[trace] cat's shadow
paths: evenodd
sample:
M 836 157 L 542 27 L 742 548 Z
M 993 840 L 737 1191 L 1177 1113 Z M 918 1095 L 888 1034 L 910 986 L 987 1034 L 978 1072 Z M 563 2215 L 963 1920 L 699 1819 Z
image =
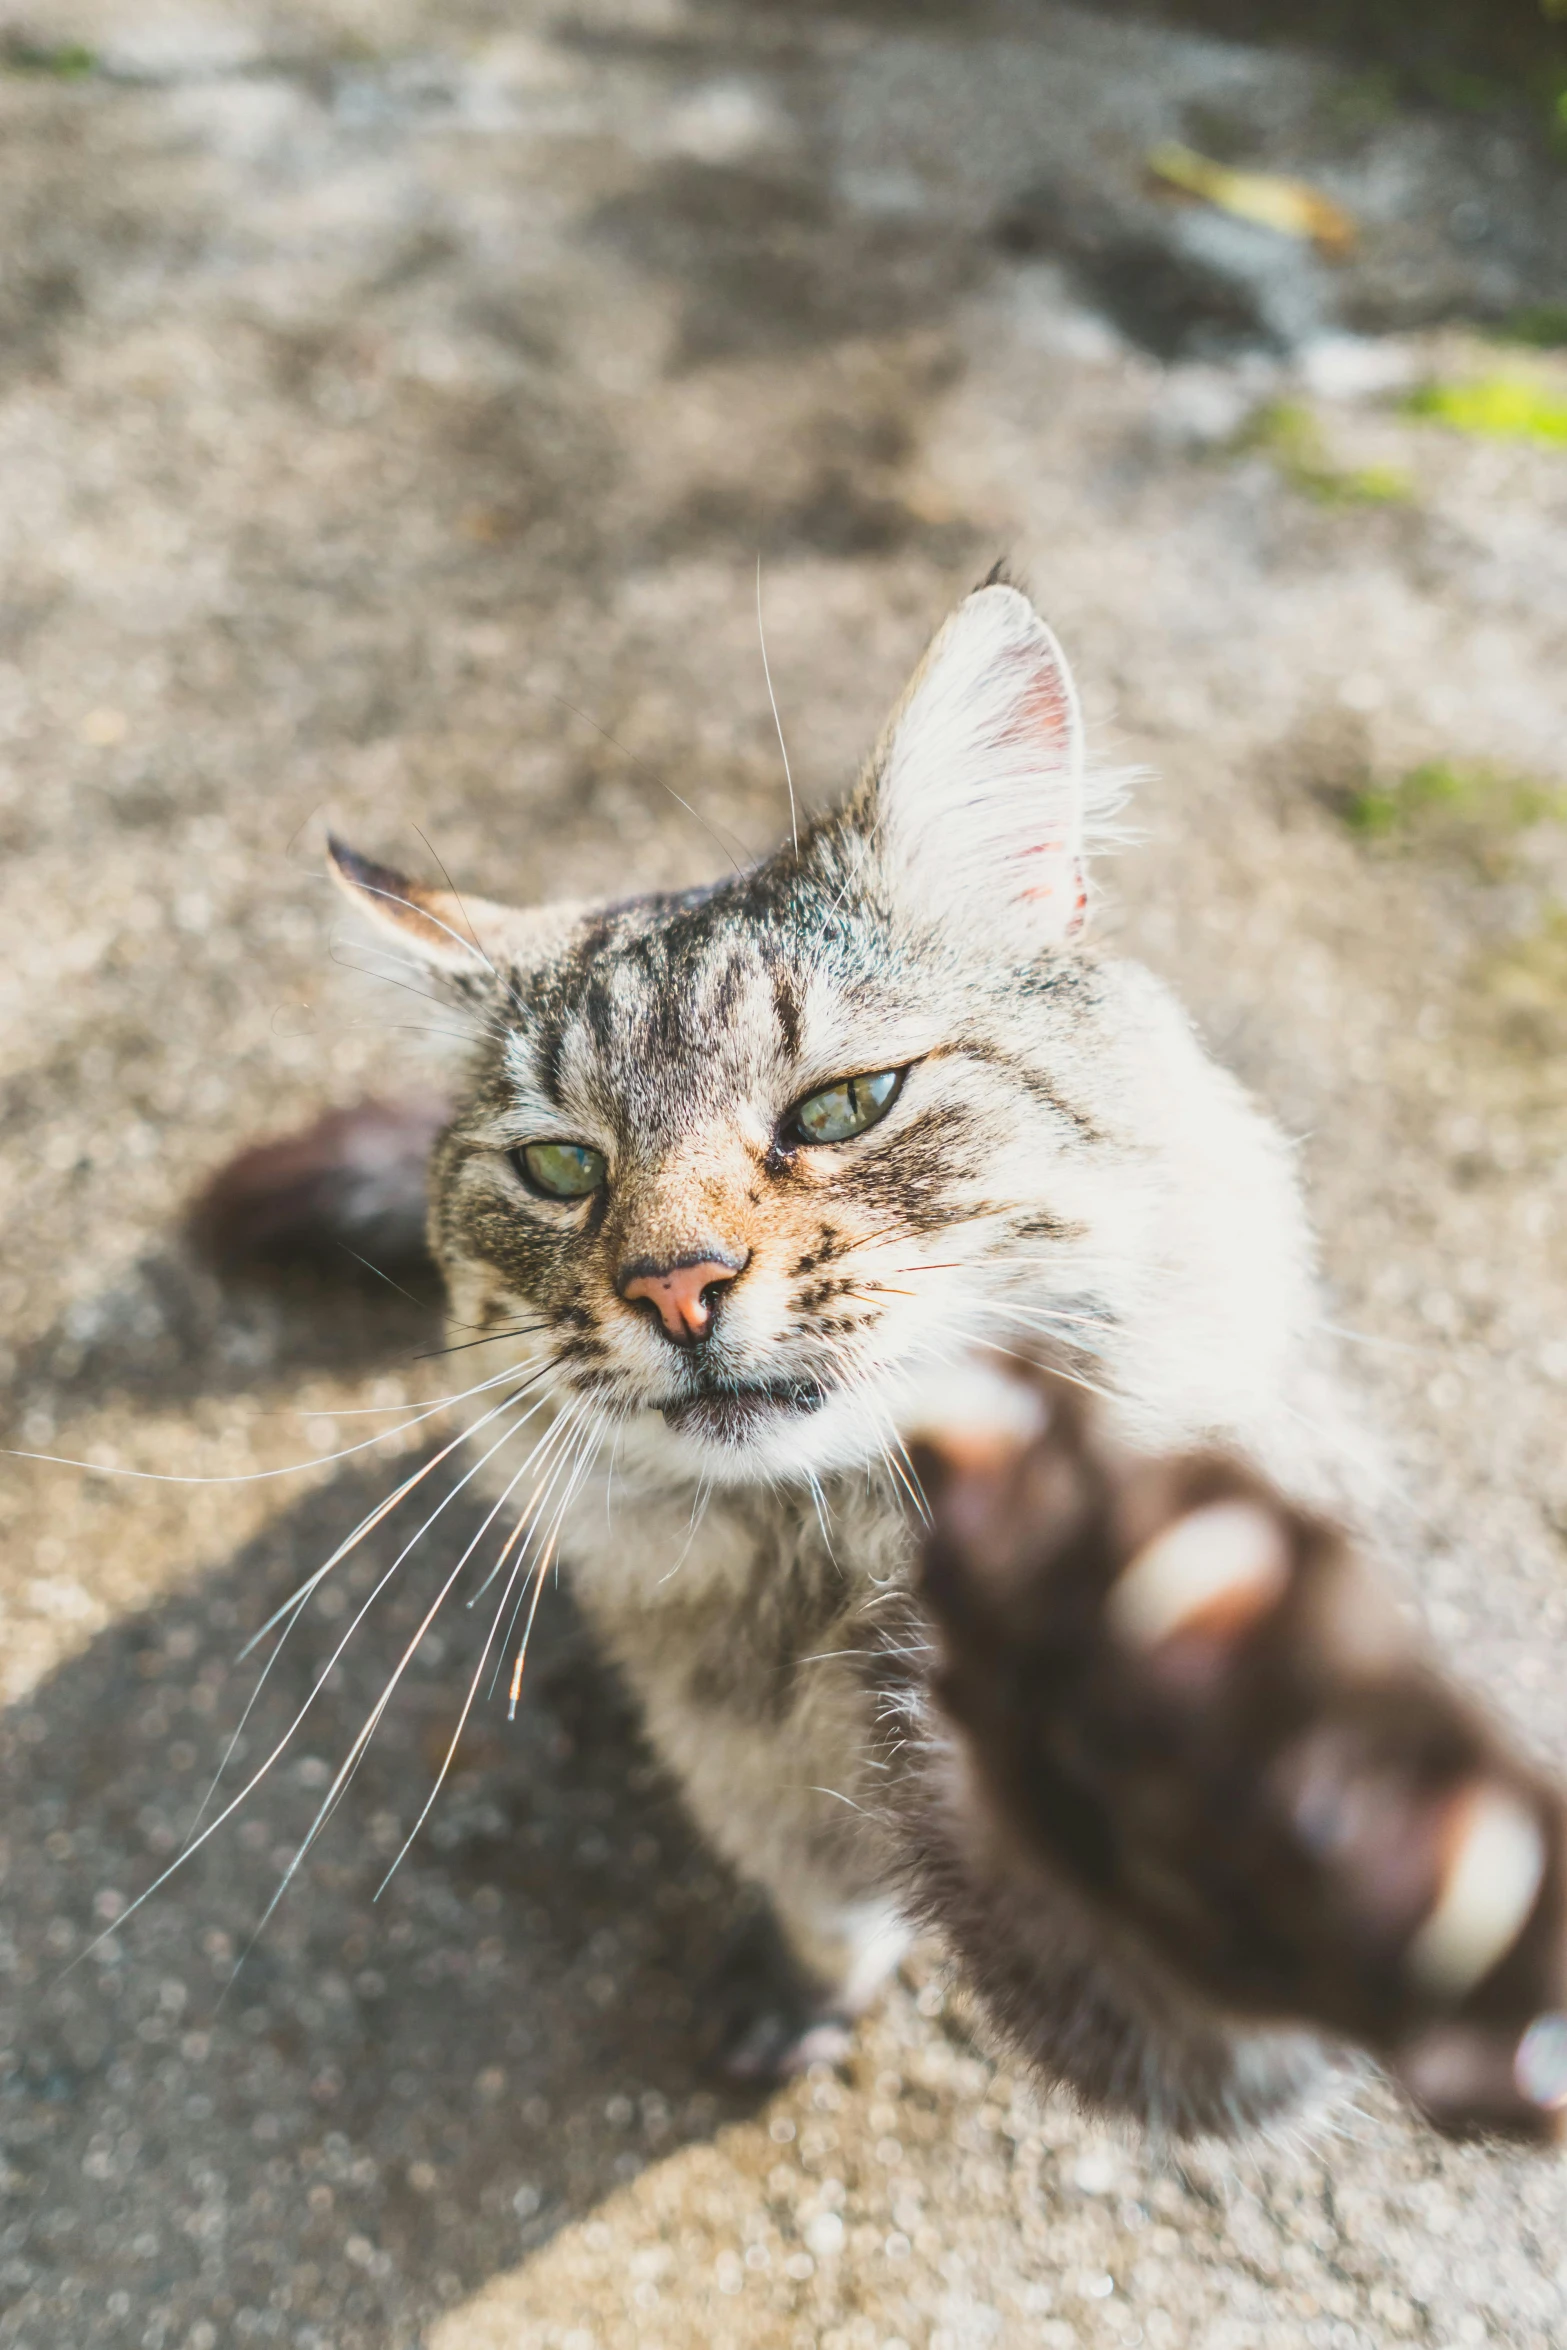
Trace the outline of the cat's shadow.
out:
M 105 1404 L 131 1397 L 138 1411 L 182 1408 L 203 1397 L 290 1397 L 302 1378 L 406 1372 L 447 1349 L 438 1276 L 429 1260 L 397 1261 L 384 1273 L 341 1249 L 316 1261 L 284 1267 L 214 1268 L 181 1232 L 159 1239 L 92 1297 L 75 1300 L 53 1324 L 17 1349 L 0 1403 L 0 1431 L 21 1427 L 23 1409 L 44 1406 L 62 1431 Z M 457 1371 L 485 1359 L 462 1349 L 458 1332 Z
M 221 1571 L 155 1611 L 106 1631 L 6 1717 L 0 1732 L 9 1854 L 0 1959 L 10 1941 L 3 2096 L 13 2223 L 4 2241 L 27 2268 L 42 2320 L 96 2307 L 85 2341 L 185 2340 L 192 2323 L 271 2334 L 290 2340 L 412 2342 L 424 2322 L 673 2147 L 755 2104 L 715 2073 L 724 1948 L 748 1933 L 746 1903 L 698 1844 L 644 1749 L 620 1691 L 595 1658 L 563 1590 L 547 1589 L 515 1723 L 484 1684 L 448 1786 L 378 1902 L 374 1896 L 441 1763 L 497 1594 L 438 1620 L 439 1649 L 414 1663 L 325 1832 L 234 1980 L 233 1969 L 365 1717 L 480 1515 L 454 1504 L 376 1604 L 266 1780 L 99 1954 L 79 1955 L 117 1903 L 141 1892 L 178 1848 L 255 1675 L 234 1661 L 243 1639 L 344 1536 L 385 1488 L 373 1475 L 344 1475 L 276 1520 Z M 397 1552 L 394 1517 L 343 1570 L 347 1613 L 305 1616 L 280 1654 L 215 1807 L 240 1787 L 303 1705 L 373 1579 Z

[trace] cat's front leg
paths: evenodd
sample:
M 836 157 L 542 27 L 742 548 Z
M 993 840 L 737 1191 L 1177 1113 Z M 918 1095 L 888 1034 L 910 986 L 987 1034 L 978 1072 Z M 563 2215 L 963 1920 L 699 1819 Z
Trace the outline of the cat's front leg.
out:
M 1057 1398 L 1045 1433 L 1022 1447 L 946 1446 L 917 1457 L 936 1515 L 923 1573 L 941 1651 L 932 1691 L 955 1736 L 941 1816 L 935 1909 L 992 2007 L 1048 2070 L 1060 2023 L 1129 1984 L 1105 2042 L 1181 2080 L 1184 2041 L 1222 2119 L 1226 2069 L 1248 2035 L 1304 2022 L 1374 2051 L 1441 2128 L 1554 2139 L 1567 2113 L 1567 1849 L 1561 1800 L 1424 1661 L 1410 1631 L 1334 1528 L 1296 1509 L 1236 1461 L 1213 1455 L 1138 1462 L 1113 1454 L 1070 1401 Z M 1081 1989 L 1065 2002 L 1024 1946 L 1058 1930 Z M 1082 1954 L 1098 1932 L 1105 1960 L 1099 1978 Z
M 771 1916 L 743 1934 L 715 1970 L 711 2020 L 715 2057 L 738 2078 L 781 2077 L 844 2054 L 854 2019 L 875 1999 L 903 1956 L 910 1937 L 900 1906 L 886 1891 L 892 1872 L 878 1776 L 871 1767 L 874 1699 L 852 1651 L 863 1646 L 864 1632 L 831 1620 L 816 1637 L 828 1645 L 804 1658 L 786 1659 L 757 1636 L 756 1617 L 671 1601 L 663 1606 L 593 1606 L 597 1628 L 639 1700 L 649 1741 L 679 1785 L 698 1828 L 739 1875 L 766 1893 Z

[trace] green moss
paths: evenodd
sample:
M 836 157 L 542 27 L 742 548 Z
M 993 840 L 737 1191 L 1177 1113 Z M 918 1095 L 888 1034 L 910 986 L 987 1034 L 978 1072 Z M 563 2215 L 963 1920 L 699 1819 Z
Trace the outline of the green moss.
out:
M 1492 77 L 1459 67 L 1430 65 L 1419 75 L 1425 91 L 1437 104 L 1452 110 L 1470 113 L 1493 113 L 1507 104 L 1509 95 L 1506 85 Z
M 1567 819 L 1567 793 L 1484 764 L 1469 765 L 1439 760 L 1420 764 L 1392 782 L 1367 785 L 1344 796 L 1339 805 L 1345 823 L 1364 840 L 1396 844 L 1446 841 L 1494 876 L 1509 862 L 1511 836 L 1543 821 Z
M 1567 348 L 1567 302 L 1537 304 L 1514 313 L 1499 331 L 1503 339 L 1542 349 Z
M 1252 418 L 1240 437 L 1240 446 L 1266 453 L 1289 485 L 1322 505 L 1391 504 L 1409 502 L 1414 488 L 1405 472 L 1390 466 L 1348 467 L 1332 457 L 1318 420 L 1310 410 L 1296 403 L 1282 402 L 1267 405 Z
M 96 70 L 97 59 L 93 51 L 78 42 L 51 43 L 34 39 L 19 31 L 0 36 L 0 64 L 14 72 L 45 74 L 62 79 L 80 79 Z
M 1551 386 L 1524 376 L 1501 375 L 1460 382 L 1430 384 L 1411 394 L 1405 404 L 1408 413 L 1443 423 L 1457 430 L 1478 437 L 1525 440 L 1548 446 L 1567 447 L 1567 400 Z

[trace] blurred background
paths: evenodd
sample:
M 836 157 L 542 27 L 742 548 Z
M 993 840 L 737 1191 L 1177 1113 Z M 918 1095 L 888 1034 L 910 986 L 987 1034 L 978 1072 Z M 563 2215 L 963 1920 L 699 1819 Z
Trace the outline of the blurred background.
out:
M 1560 1763 L 1567 1608 L 1567 1113 L 1567 15 L 1559 5 L 1046 5 L 1043 0 L 297 0 L 83 1 L 0 22 L 0 804 L 4 1090 L 3 1441 L 152 1479 L 5 1463 L 0 1564 L 0 2344 L 466 2350 L 964 2350 L 1567 2343 L 1567 2188 L 1559 2165 L 1438 2148 L 1375 2087 L 1325 2135 L 1183 2161 L 1089 2125 L 995 2069 L 929 1961 L 865 2028 L 850 2071 L 743 2098 L 711 2077 L 721 1975 L 756 1920 L 693 1839 L 557 1595 L 517 1725 L 481 1706 L 430 1825 L 378 1904 L 373 1894 L 425 1797 L 469 1679 L 473 1618 L 428 1640 L 330 1829 L 234 1980 L 235 1962 L 470 1518 L 461 1497 L 361 1632 L 264 1786 L 119 1935 L 88 1949 L 178 1850 L 252 1687 L 241 1644 L 430 1441 L 400 1408 L 444 1391 L 433 1300 L 328 1276 L 220 1281 L 183 1237 L 186 1203 L 230 1152 L 329 1103 L 430 1083 L 439 1015 L 386 981 L 319 878 L 324 817 L 389 862 L 515 899 L 694 880 L 777 837 L 787 809 L 757 637 L 756 570 L 796 785 L 814 801 L 844 785 L 932 626 L 999 554 L 1027 577 L 1075 660 L 1100 758 L 1148 770 L 1102 929 L 1178 982 L 1207 1034 L 1298 1139 L 1350 1368 L 1389 1441 L 1388 1537 L 1449 1656 Z M 396 1549 L 385 1537 L 282 1652 L 234 1765 L 257 1767 Z

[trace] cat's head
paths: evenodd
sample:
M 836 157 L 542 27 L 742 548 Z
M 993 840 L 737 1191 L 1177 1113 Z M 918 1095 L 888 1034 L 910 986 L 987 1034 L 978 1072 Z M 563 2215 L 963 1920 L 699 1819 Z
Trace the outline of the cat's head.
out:
M 613 1426 L 644 1467 L 724 1482 L 825 1472 L 883 1455 L 910 1386 L 977 1336 L 1020 1337 L 986 1320 L 986 1299 L 1020 1262 L 1069 1264 L 1089 1189 L 1095 1125 L 1079 1094 L 1080 1030 L 1098 982 L 1075 949 L 1085 913 L 1083 752 L 1076 698 L 1056 641 L 1017 589 L 993 583 L 969 596 L 935 639 L 849 801 L 743 875 L 685 894 L 525 913 L 412 883 L 337 847 L 337 876 L 358 904 L 479 1012 L 482 1032 L 470 1090 L 434 1159 L 431 1233 L 458 1321 L 479 1332 L 517 1331 L 476 1359 L 540 1365 L 557 1392 Z

